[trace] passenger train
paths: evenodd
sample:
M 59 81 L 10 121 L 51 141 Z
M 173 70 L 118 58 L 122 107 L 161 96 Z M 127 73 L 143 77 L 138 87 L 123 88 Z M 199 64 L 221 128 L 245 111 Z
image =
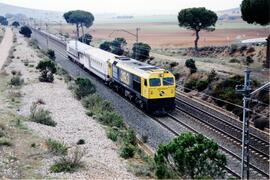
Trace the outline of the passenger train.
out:
M 175 106 L 176 83 L 174 75 L 170 72 L 160 68 L 136 60 L 125 56 L 119 56 L 103 50 L 85 44 L 71 39 L 67 44 L 66 48 L 67 54 L 70 60 L 74 61 L 100 78 L 107 84 L 118 92 L 127 97 L 131 101 L 135 102 L 140 108 L 150 113 L 162 113 L 174 110 Z

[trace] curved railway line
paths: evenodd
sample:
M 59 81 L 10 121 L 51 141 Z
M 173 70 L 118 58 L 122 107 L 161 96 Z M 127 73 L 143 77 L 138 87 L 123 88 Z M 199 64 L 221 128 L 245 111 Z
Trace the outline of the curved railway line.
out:
M 212 112 L 205 109 L 207 107 L 201 108 L 199 104 L 194 105 L 195 102 L 191 103 L 191 99 L 188 100 L 183 98 L 178 91 L 176 99 L 176 111 L 180 111 L 192 117 L 198 121 L 203 123 L 213 129 L 217 132 L 219 132 L 223 134 L 235 142 L 241 145 L 241 138 L 242 134 L 241 133 L 242 129 L 234 124 L 226 121 L 222 118 L 216 115 Z M 269 142 L 262 138 L 258 137 L 258 135 L 251 133 L 250 140 L 251 147 L 250 145 L 251 152 L 257 155 L 261 158 L 269 163 Z M 187 124 L 186 124 L 174 115 L 168 113 L 168 117 L 176 123 L 194 133 L 200 133 L 200 132 L 191 127 Z M 181 133 L 174 128 L 176 127 L 171 127 L 166 123 L 159 118 L 151 116 L 152 120 L 153 119 L 163 127 L 169 131 L 173 134 L 177 136 Z M 228 156 L 240 162 L 241 162 L 241 157 L 230 150 L 220 145 L 219 146 L 220 150 L 224 152 Z M 269 179 L 269 175 L 257 167 L 253 164 L 250 164 L 250 168 L 259 176 Z M 241 178 L 239 173 L 235 172 L 231 167 L 226 166 L 226 171 L 231 175 L 237 178 Z M 56 42 L 64 46 L 64 43 L 57 40 L 58 39 L 52 39 Z M 41 33 L 43 36 L 45 35 Z

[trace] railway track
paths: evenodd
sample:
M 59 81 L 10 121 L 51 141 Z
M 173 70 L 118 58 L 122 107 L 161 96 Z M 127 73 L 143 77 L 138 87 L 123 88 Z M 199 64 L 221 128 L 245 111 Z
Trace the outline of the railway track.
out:
M 169 131 L 176 136 L 179 136 L 181 133 L 178 132 L 175 126 L 172 127 L 160 119 L 156 117 L 152 117 L 152 119 L 153 119 L 163 127 Z M 185 128 L 194 133 L 198 133 L 200 132 L 196 130 L 190 126 L 191 125 L 186 124 L 178 118 L 171 114 L 168 114 L 169 119 L 170 118 L 174 121 L 181 126 L 185 127 Z M 241 160 L 241 157 L 240 157 L 236 154 L 230 150 L 220 145 L 218 145 L 221 151 L 223 151 L 226 155 L 231 157 L 232 159 L 236 159 L 240 164 Z M 250 168 L 253 170 L 254 174 L 256 174 L 259 176 L 269 179 L 269 174 L 266 173 L 258 168 L 254 165 L 250 164 Z M 230 175 L 240 179 L 241 178 L 240 174 L 236 172 L 231 168 L 228 166 L 226 166 L 225 169 L 228 173 L 230 177 Z
M 176 101 L 176 109 L 186 113 L 187 114 L 198 120 L 202 122 L 216 131 L 217 131 L 223 134 L 238 144 L 241 144 L 242 132 L 242 128 L 239 127 L 213 114 L 187 101 L 187 99 L 183 99 L 182 100 L 180 96 L 177 96 Z M 251 152 L 263 159 L 265 160 L 269 160 L 269 142 L 261 138 L 254 134 L 250 133 L 250 148 Z

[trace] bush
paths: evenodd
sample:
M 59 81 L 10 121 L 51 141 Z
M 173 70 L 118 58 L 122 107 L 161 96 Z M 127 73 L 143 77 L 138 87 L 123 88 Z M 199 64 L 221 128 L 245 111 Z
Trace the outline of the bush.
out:
M 30 118 L 29 116 L 30 121 L 31 121 L 42 124 L 55 127 L 57 123 L 51 119 L 50 112 L 47 110 L 41 109 L 37 109 L 37 106 L 34 102 L 30 109 Z
M 240 60 L 236 59 L 237 58 L 233 58 L 231 59 L 230 59 L 229 63 L 240 63 Z
M 77 143 L 75 144 L 80 145 L 81 145 L 85 144 L 85 140 L 83 139 L 79 139 Z
M 112 126 L 112 127 L 114 126 L 120 128 L 122 128 L 124 125 L 122 117 L 117 114 L 118 113 L 113 112 L 109 112 L 105 111 L 105 112 L 101 114 L 101 116 L 97 119 L 101 122 L 106 125 Z
M 253 57 L 247 56 L 245 60 L 245 64 L 248 65 L 254 62 L 255 61 L 251 58 Z
M 200 92 L 204 90 L 208 87 L 208 83 L 210 83 L 206 80 L 201 80 L 197 81 L 196 85 L 196 89 Z
M 110 128 L 112 127 L 108 128 L 108 130 L 106 132 L 107 137 L 113 141 L 117 141 L 118 139 L 119 133 L 118 129 L 114 128 Z
M 30 28 L 26 26 L 22 26 L 19 32 L 21 34 L 25 36 L 23 37 L 27 37 L 30 38 L 32 33 L 31 29 Z
M 55 58 L 55 51 L 51 49 L 48 49 L 47 52 L 48 57 L 52 60 L 55 60 L 56 56 Z
M 184 91 L 186 92 L 190 92 L 192 90 L 196 89 L 196 85 L 197 81 L 195 80 L 191 80 L 187 82 L 184 84 Z
M 214 80 L 216 79 L 217 74 L 215 70 L 213 68 L 210 73 L 208 75 L 208 82 L 210 83 Z
M 176 81 L 179 80 L 180 76 L 180 73 L 176 71 L 174 71 L 172 72 L 175 77 Z
M 135 152 L 135 147 L 131 144 L 126 143 L 122 144 L 122 145 L 120 149 L 120 156 L 125 159 L 132 158 L 134 156 Z
M 235 44 L 232 44 L 230 48 L 230 54 L 232 54 L 236 52 L 238 48 L 239 47 Z
M 96 88 L 95 87 L 89 79 L 83 78 L 77 78 L 75 81 L 76 86 L 75 87 L 74 91 L 75 95 L 78 99 L 80 99 L 88 95 L 92 94 L 96 92 Z
M 185 66 L 190 69 L 190 73 L 192 74 L 196 72 L 197 72 L 197 68 L 195 64 L 195 61 L 192 59 L 188 59 L 187 61 L 186 59 Z
M 264 118 L 257 118 L 255 119 L 254 120 L 254 126 L 259 129 L 262 130 L 264 130 L 268 125 L 269 127 L 269 120 L 268 120 Z
M 41 82 L 45 82 L 52 83 L 54 80 L 54 76 L 52 72 L 47 70 L 42 70 L 40 75 L 39 78 L 40 83 Z
M 86 108 L 93 108 L 97 103 L 98 105 L 102 103 L 103 100 L 102 99 L 98 94 L 91 94 L 83 98 L 81 102 L 82 102 L 82 105 Z
M 129 144 L 136 145 L 136 135 L 134 131 L 129 129 L 129 131 L 128 129 L 124 137 L 124 142 Z
M 255 51 L 255 48 L 253 47 L 249 47 L 247 51 L 247 53 L 251 53 Z
M 20 76 L 16 75 L 17 76 L 13 76 L 11 79 L 9 84 L 15 86 L 20 86 L 24 83 L 24 79 L 20 78 Z
M 170 67 L 172 68 L 178 66 L 179 64 L 180 63 L 174 61 L 170 63 Z
M 55 155 L 67 155 L 68 149 L 68 147 L 63 143 L 61 143 L 55 140 L 49 139 L 48 139 L 46 143 L 47 143 L 48 149 L 49 151 Z
M 56 64 L 52 61 L 48 59 L 43 59 L 45 60 L 40 61 L 37 66 L 36 68 L 40 70 L 40 71 L 44 71 L 45 70 L 49 71 L 54 74 L 54 72 L 55 74 L 57 70 L 56 68 Z
M 240 48 L 240 51 L 241 53 L 247 49 L 247 46 L 246 45 L 242 45 Z
M 3 146 L 12 146 L 12 144 L 9 139 L 2 137 L 0 139 L 0 147 Z
M 72 156 L 68 157 L 69 156 L 64 156 L 59 160 L 57 161 L 51 166 L 50 171 L 54 173 L 67 172 L 72 173 L 79 169 L 79 168 L 83 167 L 83 164 L 82 159 L 85 153 L 84 151 L 80 151 L 77 147 L 76 149 L 73 153 Z

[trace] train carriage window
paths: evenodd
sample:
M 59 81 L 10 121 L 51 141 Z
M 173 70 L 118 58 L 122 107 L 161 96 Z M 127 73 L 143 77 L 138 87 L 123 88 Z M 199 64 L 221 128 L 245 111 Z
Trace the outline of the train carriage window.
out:
M 166 86 L 174 85 L 174 79 L 171 77 L 165 77 L 167 78 L 163 78 L 163 85 Z
M 160 86 L 161 84 L 160 78 L 153 78 L 149 80 L 150 84 L 150 86 Z

